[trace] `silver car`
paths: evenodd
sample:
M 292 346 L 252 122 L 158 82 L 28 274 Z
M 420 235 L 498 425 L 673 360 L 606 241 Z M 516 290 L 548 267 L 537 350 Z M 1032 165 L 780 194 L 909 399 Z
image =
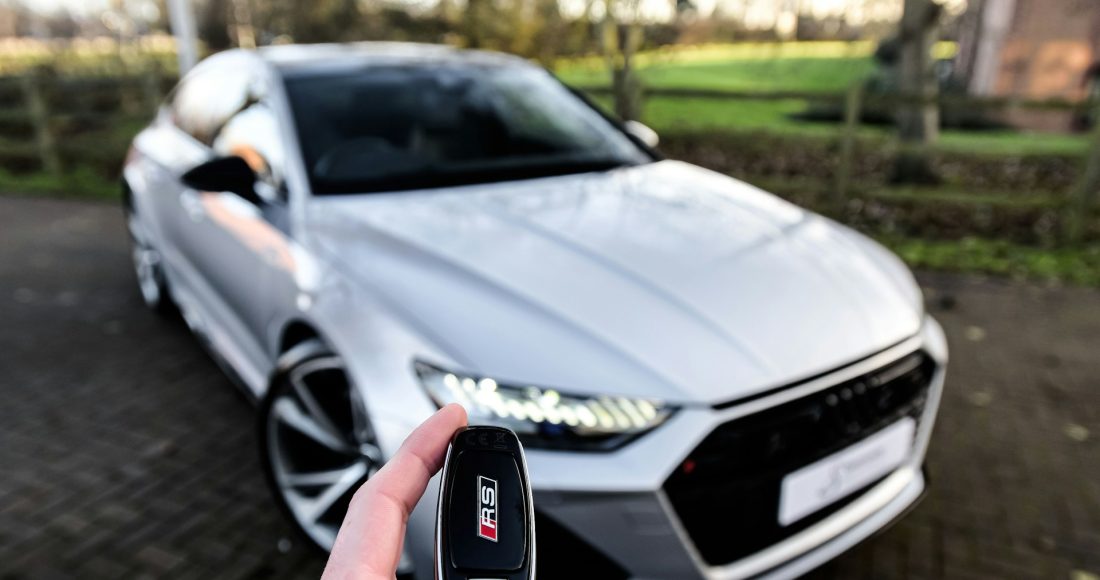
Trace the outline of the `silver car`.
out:
M 276 501 L 312 545 L 329 549 L 353 491 L 393 453 L 412 428 L 445 402 L 461 402 L 474 422 L 507 426 L 519 433 L 527 449 L 537 515 L 541 577 L 725 578 L 801 574 L 846 550 L 904 513 L 926 490 L 922 466 L 943 383 L 946 348 L 941 328 L 923 310 L 921 292 L 903 263 L 868 238 L 729 177 L 658 156 L 653 131 L 608 117 L 545 71 L 515 57 L 428 45 L 358 44 L 277 47 L 215 54 L 186 75 L 149 126 L 135 138 L 124 168 L 124 200 L 141 295 L 157 311 L 176 310 L 224 368 L 258 404 L 261 451 Z M 426 579 L 431 574 L 434 484 L 411 518 L 401 570 Z

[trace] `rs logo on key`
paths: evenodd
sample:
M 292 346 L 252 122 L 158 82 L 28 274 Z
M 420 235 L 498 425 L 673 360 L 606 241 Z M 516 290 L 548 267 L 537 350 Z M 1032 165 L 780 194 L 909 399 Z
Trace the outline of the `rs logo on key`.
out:
M 496 510 L 497 496 L 497 481 L 483 476 L 479 475 L 477 488 L 479 509 L 478 518 L 478 536 L 497 543 L 498 536 Z

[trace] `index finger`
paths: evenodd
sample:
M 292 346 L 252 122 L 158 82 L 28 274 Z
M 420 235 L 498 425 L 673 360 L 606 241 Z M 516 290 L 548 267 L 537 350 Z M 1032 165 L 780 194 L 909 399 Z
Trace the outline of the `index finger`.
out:
M 441 467 L 448 444 L 455 431 L 467 424 L 466 410 L 456 404 L 450 404 L 441 409 L 411 433 L 394 456 L 355 493 L 334 545 L 322 579 L 393 578 L 400 556 L 407 521 L 431 478 Z

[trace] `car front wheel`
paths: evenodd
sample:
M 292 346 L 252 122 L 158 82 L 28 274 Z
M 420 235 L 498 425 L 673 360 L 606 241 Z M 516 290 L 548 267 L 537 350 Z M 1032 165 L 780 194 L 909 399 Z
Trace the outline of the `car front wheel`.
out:
M 341 359 L 317 340 L 308 340 L 292 348 L 281 357 L 270 388 L 261 403 L 259 421 L 261 452 L 267 479 L 280 506 L 295 526 L 311 544 L 325 551 L 330 550 L 354 492 L 382 466 L 382 456 L 361 396 L 350 380 Z

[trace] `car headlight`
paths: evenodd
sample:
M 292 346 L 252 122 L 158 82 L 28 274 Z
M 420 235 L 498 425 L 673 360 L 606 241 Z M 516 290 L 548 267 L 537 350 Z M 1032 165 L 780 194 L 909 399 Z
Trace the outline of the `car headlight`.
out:
M 502 426 L 514 430 L 527 447 L 598 451 L 617 448 L 631 439 L 656 427 L 669 417 L 675 409 L 658 400 L 610 396 L 584 396 L 563 393 L 554 389 L 499 384 L 493 379 L 452 372 L 419 361 L 414 364 L 415 372 L 432 399 L 439 407 L 451 403 L 459 403 L 467 410 L 470 423 Z

